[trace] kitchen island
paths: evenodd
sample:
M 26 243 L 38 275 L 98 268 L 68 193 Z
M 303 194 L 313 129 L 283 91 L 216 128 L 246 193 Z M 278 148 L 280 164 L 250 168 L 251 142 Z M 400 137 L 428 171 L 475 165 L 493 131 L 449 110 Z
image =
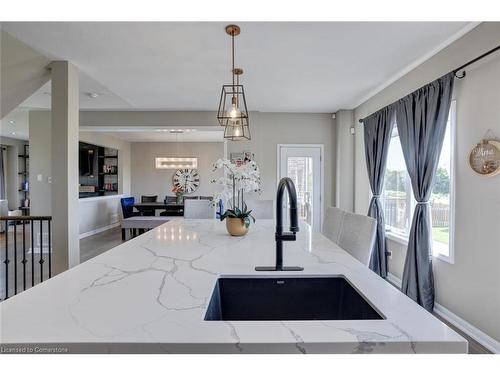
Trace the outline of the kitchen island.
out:
M 284 264 L 304 266 L 303 272 L 255 272 L 255 266 L 273 265 L 275 260 L 274 221 L 258 219 L 245 237 L 232 237 L 227 234 L 224 223 L 213 220 L 193 220 L 175 219 L 1 303 L 0 308 L 0 341 L 3 352 L 9 352 L 148 353 L 467 353 L 467 341 L 321 234 L 311 232 L 306 224 L 302 224 L 296 242 L 286 242 L 284 246 Z M 204 321 L 205 312 L 217 279 L 221 276 L 283 276 L 317 275 L 344 276 L 384 319 L 376 320 L 242 321 Z

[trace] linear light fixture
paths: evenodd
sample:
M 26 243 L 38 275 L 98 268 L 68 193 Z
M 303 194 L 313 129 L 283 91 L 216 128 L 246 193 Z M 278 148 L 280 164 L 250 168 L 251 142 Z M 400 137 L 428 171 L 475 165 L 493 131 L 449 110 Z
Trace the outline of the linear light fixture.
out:
M 191 157 L 156 157 L 155 159 L 156 169 L 197 169 L 197 158 Z

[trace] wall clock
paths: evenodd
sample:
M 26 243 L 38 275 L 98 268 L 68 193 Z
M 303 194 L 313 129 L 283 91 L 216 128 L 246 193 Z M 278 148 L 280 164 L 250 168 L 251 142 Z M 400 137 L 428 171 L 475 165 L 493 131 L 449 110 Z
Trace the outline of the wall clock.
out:
M 183 189 L 185 194 L 189 194 L 192 193 L 198 189 L 200 183 L 199 176 L 197 169 L 178 169 L 173 176 L 173 183 L 174 187 Z

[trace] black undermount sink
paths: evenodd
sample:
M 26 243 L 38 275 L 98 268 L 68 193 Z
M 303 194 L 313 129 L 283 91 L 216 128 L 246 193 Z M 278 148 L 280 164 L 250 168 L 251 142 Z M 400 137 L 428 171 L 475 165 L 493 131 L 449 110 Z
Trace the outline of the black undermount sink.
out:
M 384 319 L 343 276 L 327 276 L 323 277 L 309 276 L 298 277 L 294 276 L 276 277 L 263 277 L 222 277 L 217 280 L 204 320 L 243 321 L 305 320 L 377 320 Z

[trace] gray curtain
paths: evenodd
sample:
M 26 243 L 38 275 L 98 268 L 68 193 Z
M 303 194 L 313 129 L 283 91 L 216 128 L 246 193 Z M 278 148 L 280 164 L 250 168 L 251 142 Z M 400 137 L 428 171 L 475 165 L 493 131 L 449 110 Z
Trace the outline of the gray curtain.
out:
M 433 311 L 434 301 L 434 287 L 432 265 L 432 239 L 429 200 L 445 133 L 447 121 L 451 103 L 454 80 L 454 74 L 450 73 L 423 87 L 395 103 L 397 126 L 407 169 L 410 177 L 415 198 L 417 203 L 413 217 L 404 269 L 402 284 L 402 291 L 411 298 L 429 311 Z
M 371 115 L 363 120 L 364 128 L 364 136 L 365 154 L 369 180 L 371 189 L 373 196 L 370 203 L 368 215 L 377 220 L 377 225 L 376 238 L 369 265 L 370 269 L 385 278 L 387 274 L 386 243 L 385 238 L 385 224 L 383 208 L 380 199 L 380 195 L 383 189 L 383 184 L 388 152 L 394 120 L 394 109 L 390 105 Z
M 4 148 L 0 146 L 0 198 L 1 200 L 5 199 L 5 177 L 4 152 Z

